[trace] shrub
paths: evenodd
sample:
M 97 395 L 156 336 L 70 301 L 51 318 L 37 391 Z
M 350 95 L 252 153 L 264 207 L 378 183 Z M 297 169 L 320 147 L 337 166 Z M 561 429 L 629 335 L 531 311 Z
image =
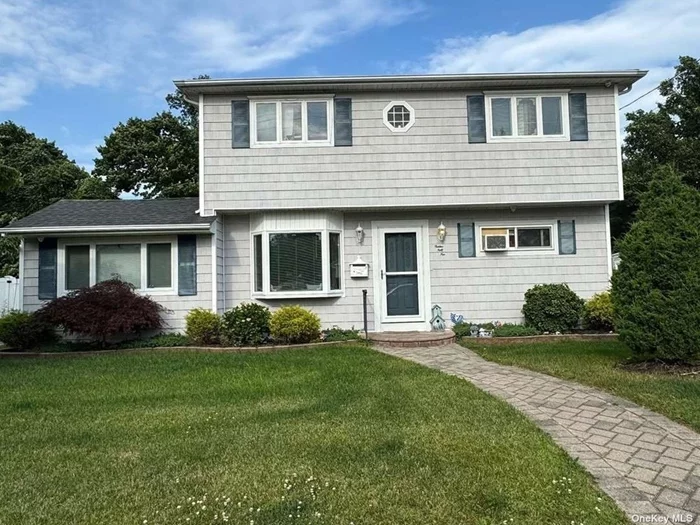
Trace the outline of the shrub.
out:
M 299 306 L 283 306 L 272 314 L 270 321 L 270 329 L 272 337 L 277 341 L 291 344 L 308 343 L 318 339 L 320 330 L 320 319 L 316 314 Z
M 635 353 L 652 356 L 663 360 L 692 361 L 700 358 L 700 192 L 684 184 L 672 168 L 662 168 L 655 174 L 646 193 L 642 196 L 636 222 L 619 244 L 621 263 L 612 278 L 612 301 L 616 318 L 616 327 L 621 339 Z
M 461 322 L 462 323 L 457 323 L 451 328 L 457 338 L 467 337 L 470 336 L 471 323 Z
M 323 330 L 321 338 L 325 341 L 329 342 L 342 341 L 350 341 L 363 339 L 358 330 L 353 329 L 345 330 L 335 326 L 330 329 Z
M 270 312 L 268 308 L 262 305 L 255 303 L 243 303 L 223 314 L 221 323 L 222 337 L 225 343 L 237 346 L 256 346 L 265 342 L 269 336 L 270 330 Z
M 196 308 L 189 311 L 185 318 L 186 326 L 186 335 L 194 345 L 215 345 L 220 343 L 221 318 L 215 312 L 202 308 Z
M 0 341 L 10 347 L 22 350 L 29 349 L 54 341 L 57 337 L 52 326 L 41 319 L 37 314 L 20 311 L 10 311 L 0 318 Z
M 614 311 L 610 292 L 603 292 L 596 294 L 587 301 L 584 306 L 583 317 L 586 328 L 597 330 L 612 331 L 614 328 Z
M 493 337 L 519 337 L 540 335 L 539 331 L 533 327 L 525 325 L 517 324 L 506 323 L 496 327 L 493 332 Z
M 113 279 L 98 283 L 91 287 L 73 291 L 48 303 L 37 312 L 40 317 L 55 326 L 60 326 L 66 332 L 91 338 L 105 344 L 109 338 L 119 334 L 134 335 L 144 331 L 161 329 L 164 324 L 161 314 L 167 310 L 149 297 L 137 294 L 132 285 L 117 279 Z
M 565 332 L 570 331 L 577 327 L 581 317 L 584 301 L 565 284 L 544 284 L 534 286 L 525 293 L 525 302 L 522 309 L 525 319 L 525 324 L 532 327 L 541 332 Z

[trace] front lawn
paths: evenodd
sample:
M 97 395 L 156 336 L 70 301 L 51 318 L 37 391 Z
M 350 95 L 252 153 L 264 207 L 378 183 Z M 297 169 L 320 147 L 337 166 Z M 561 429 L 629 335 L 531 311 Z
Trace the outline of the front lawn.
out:
M 625 524 L 623 514 L 599 491 L 582 469 L 531 423 L 511 407 L 459 379 L 358 346 L 349 345 L 263 354 L 198 354 L 185 352 L 36 359 L 0 359 L 0 443 L 0 523 L 99 523 L 120 524 L 231 523 L 248 525 L 289 523 L 388 524 L 501 524 L 505 521 L 521 524 Z
M 617 365 L 632 357 L 632 352 L 619 341 L 563 341 L 510 345 L 479 345 L 478 341 L 463 340 L 463 344 L 483 357 L 502 364 L 519 366 L 558 377 L 597 387 L 639 404 L 700 431 L 700 377 L 696 375 L 685 376 L 636 372 L 621 369 Z

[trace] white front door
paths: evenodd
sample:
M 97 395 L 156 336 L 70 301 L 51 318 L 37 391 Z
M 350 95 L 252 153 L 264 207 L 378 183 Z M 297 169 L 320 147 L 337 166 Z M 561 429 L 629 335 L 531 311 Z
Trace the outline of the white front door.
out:
M 430 306 L 428 276 L 429 268 L 427 237 L 427 221 L 389 221 L 373 223 L 375 243 L 374 247 L 376 272 L 375 277 L 375 319 L 378 331 L 395 331 L 430 330 L 429 315 Z

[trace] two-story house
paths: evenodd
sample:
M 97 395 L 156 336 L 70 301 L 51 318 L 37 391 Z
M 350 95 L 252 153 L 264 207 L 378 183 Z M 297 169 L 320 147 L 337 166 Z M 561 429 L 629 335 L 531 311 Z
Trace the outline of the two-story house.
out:
M 25 310 L 36 309 L 42 301 L 117 274 L 170 308 L 169 320 L 172 330 L 182 330 L 185 312 L 198 305 L 222 312 L 244 301 L 258 301 L 273 308 L 293 302 L 318 312 L 324 326 L 361 327 L 363 322 L 363 290 L 367 290 L 370 331 L 430 330 L 431 306 L 439 304 L 448 320 L 452 312 L 472 321 L 520 322 L 524 291 L 538 283 L 564 282 L 584 298 L 607 288 L 611 270 L 609 203 L 623 199 L 618 98 L 645 74 L 644 70 L 604 72 L 213 80 L 176 81 L 176 86 L 199 110 L 199 198 L 149 201 L 61 201 L 4 229 L 5 233 L 23 236 L 21 274 Z

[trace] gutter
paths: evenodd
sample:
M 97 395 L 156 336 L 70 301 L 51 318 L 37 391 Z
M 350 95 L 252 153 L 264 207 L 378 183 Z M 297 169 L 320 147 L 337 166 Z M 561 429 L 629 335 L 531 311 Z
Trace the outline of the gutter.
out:
M 7 227 L 0 230 L 0 235 L 4 236 L 9 235 L 55 235 L 90 234 L 96 233 L 101 234 L 128 234 L 147 233 L 198 232 L 211 231 L 211 223 L 200 223 L 198 224 L 166 225 L 138 225 L 130 226 L 126 225 L 116 226 L 68 226 L 46 227 L 17 227 L 19 228 Z

